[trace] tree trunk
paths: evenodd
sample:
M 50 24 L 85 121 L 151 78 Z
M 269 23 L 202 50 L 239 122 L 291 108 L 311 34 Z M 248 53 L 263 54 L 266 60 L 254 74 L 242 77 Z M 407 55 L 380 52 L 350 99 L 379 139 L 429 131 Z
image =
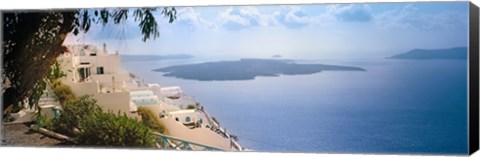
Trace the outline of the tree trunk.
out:
M 5 28 L 2 45 L 5 50 L 3 54 L 4 58 L 3 67 L 4 65 L 4 74 L 2 77 L 7 78 L 11 82 L 10 86 L 3 90 L 4 106 L 3 114 L 14 112 L 15 106 L 20 102 L 26 99 L 33 100 L 41 95 L 44 88 L 43 80 L 50 71 L 52 65 L 58 56 L 63 53 L 64 49 L 62 45 L 67 36 L 73 28 L 75 17 L 75 12 L 43 12 L 41 13 L 30 12 L 26 13 L 6 13 L 2 18 Z M 29 102 L 34 104 L 34 101 Z

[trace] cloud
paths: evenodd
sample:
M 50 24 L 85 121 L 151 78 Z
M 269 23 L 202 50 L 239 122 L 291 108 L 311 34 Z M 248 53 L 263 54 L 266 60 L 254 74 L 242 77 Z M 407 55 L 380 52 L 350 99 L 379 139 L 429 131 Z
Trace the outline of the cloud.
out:
M 237 30 L 245 28 L 251 25 L 250 20 L 242 16 L 238 10 L 239 9 L 233 9 L 235 8 L 231 7 L 229 8 L 223 12 L 219 13 L 219 15 L 220 25 L 221 25 L 228 29 L 233 30 Z
M 407 29 L 430 30 L 445 30 L 466 29 L 468 24 L 467 21 L 468 17 L 468 13 L 463 13 L 452 11 L 443 11 L 439 13 L 431 14 L 422 13 L 418 8 L 416 8 L 411 4 L 409 4 L 400 9 L 393 10 L 382 13 L 374 17 L 375 19 L 375 24 L 379 27 L 383 29 Z
M 312 15 L 308 12 L 300 7 L 296 6 L 280 6 L 278 11 L 269 13 L 261 13 L 258 8 L 253 6 L 235 7 L 230 7 L 221 12 L 218 13 L 216 19 L 210 21 L 206 20 L 196 11 L 190 7 L 179 9 L 177 23 L 182 26 L 189 26 L 191 30 L 195 28 L 208 29 L 215 29 L 223 28 L 227 30 L 239 30 L 262 27 L 275 27 L 282 26 L 287 28 L 296 29 L 302 28 L 308 26 L 320 26 L 329 25 L 341 21 L 352 21 L 363 22 L 368 21 L 372 18 L 369 7 L 365 5 L 361 6 L 353 5 L 331 5 L 327 10 L 327 11 L 316 15 Z
M 178 10 L 177 15 L 177 20 L 174 22 L 177 23 L 180 25 L 182 25 L 189 26 L 191 30 L 192 29 L 200 28 L 201 29 L 213 29 L 213 30 L 217 29 L 218 26 L 213 22 L 206 20 L 203 18 L 202 18 L 200 13 L 194 10 L 194 8 L 190 7 L 186 7 Z
M 290 7 L 290 10 L 284 16 L 280 16 L 281 21 L 285 24 L 285 26 L 292 28 L 299 28 L 304 27 L 310 25 L 316 24 L 319 22 L 318 19 L 312 16 L 304 10 L 298 7 Z
M 436 13 L 426 12 L 415 7 L 411 4 L 403 6 L 394 10 L 390 10 L 372 13 L 371 5 L 361 4 L 335 4 L 317 8 L 320 10 L 312 10 L 307 7 L 295 6 L 271 6 L 277 9 L 269 12 L 267 11 L 271 9 L 266 9 L 256 6 L 238 6 L 226 8 L 212 15 L 206 14 L 202 15 L 203 11 L 190 7 L 184 7 L 178 8 L 177 20 L 174 23 L 174 27 L 162 27 L 171 24 L 166 24 L 161 15 L 155 16 L 160 22 L 162 32 L 168 32 L 168 29 L 173 32 L 176 30 L 212 30 L 217 31 L 221 29 L 230 30 L 240 30 L 264 27 L 283 27 L 291 29 L 303 29 L 304 27 L 345 26 L 352 22 L 374 24 L 377 28 L 386 29 L 417 29 L 421 30 L 466 28 L 467 24 L 467 14 L 459 11 L 446 11 Z M 104 28 L 100 27 L 100 31 L 97 31 L 95 38 L 101 39 L 105 38 L 110 39 L 135 38 L 141 36 L 138 30 L 138 24 L 129 19 L 124 25 L 108 25 Z
M 317 23 L 317 20 L 309 15 L 303 10 L 298 7 L 279 7 L 283 10 L 272 13 L 261 13 L 257 7 L 251 6 L 244 6 L 242 7 L 230 7 L 218 13 L 216 18 L 208 20 L 192 7 L 187 7 L 178 9 L 177 18 L 175 22 L 176 27 L 187 27 L 191 30 L 200 29 L 217 30 L 222 28 L 228 30 L 239 30 L 262 27 L 270 27 L 285 26 L 289 28 L 299 28 L 313 23 Z M 161 18 L 160 16 L 155 18 Z
M 331 5 L 327 6 L 327 14 L 330 14 L 342 21 L 349 22 L 368 22 L 372 20 L 373 18 L 370 7 L 367 5 L 355 5 L 351 4 L 349 5 Z
M 275 26 L 279 24 L 274 15 L 272 14 L 264 14 L 260 13 L 256 7 L 251 6 L 247 6 L 245 7 L 241 7 L 239 8 L 235 7 L 231 7 L 226 10 L 223 12 L 219 13 L 219 21 L 220 25 L 230 30 L 236 30 L 254 27 L 264 27 Z
M 279 22 L 278 22 L 273 14 L 261 14 L 256 7 L 248 6 L 246 7 L 244 7 L 240 8 L 240 14 L 250 20 L 250 22 L 255 24 L 258 26 L 275 26 L 279 24 Z
M 300 7 L 296 6 L 285 6 L 280 9 L 276 14 L 277 19 L 284 25 L 289 28 L 300 28 L 308 26 L 325 26 L 334 24 L 340 22 L 368 22 L 372 20 L 372 14 L 369 7 L 366 5 L 329 5 L 326 7 L 326 11 L 313 15 L 308 12 Z

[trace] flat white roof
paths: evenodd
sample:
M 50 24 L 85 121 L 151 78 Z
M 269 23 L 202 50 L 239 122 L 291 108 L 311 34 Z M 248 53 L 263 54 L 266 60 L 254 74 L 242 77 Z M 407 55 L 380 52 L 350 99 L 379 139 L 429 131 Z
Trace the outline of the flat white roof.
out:
M 180 90 L 182 89 L 178 86 L 172 86 L 168 87 L 165 87 L 161 88 L 162 92 L 164 90 Z
M 181 110 L 169 112 L 169 113 L 173 115 L 176 114 L 181 114 L 190 113 L 194 113 L 195 111 L 195 109 L 188 109 L 186 110 Z
M 131 91 L 130 93 L 130 97 L 143 97 L 154 96 L 153 92 L 150 90 L 142 90 L 138 91 Z
M 150 87 L 160 87 L 160 85 L 158 84 L 147 84 L 149 88 Z

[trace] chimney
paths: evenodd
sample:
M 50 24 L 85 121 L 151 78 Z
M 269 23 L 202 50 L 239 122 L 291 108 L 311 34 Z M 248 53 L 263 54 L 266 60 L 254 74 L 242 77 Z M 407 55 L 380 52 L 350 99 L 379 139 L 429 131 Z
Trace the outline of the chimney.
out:
M 107 48 L 106 43 L 103 43 L 103 49 L 104 53 L 107 53 Z

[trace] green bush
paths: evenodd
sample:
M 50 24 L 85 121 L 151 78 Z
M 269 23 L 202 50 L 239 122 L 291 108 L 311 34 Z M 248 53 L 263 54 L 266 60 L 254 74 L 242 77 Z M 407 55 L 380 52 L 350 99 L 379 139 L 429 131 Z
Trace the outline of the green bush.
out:
M 80 123 L 80 119 L 81 120 L 87 117 L 94 115 L 95 113 L 102 112 L 101 108 L 96 104 L 96 100 L 91 98 L 90 96 L 83 96 L 79 98 L 69 101 L 64 104 L 60 105 L 62 106 L 62 110 L 60 115 L 58 119 L 54 120 L 55 131 L 56 131 L 69 136 L 74 136 L 75 134 L 74 130 L 79 128 Z
M 101 108 L 96 103 L 96 101 L 89 96 L 83 96 L 74 100 L 69 101 L 62 105 L 62 110 L 58 119 L 54 120 L 54 129 L 58 132 L 72 137 L 76 137 L 77 141 L 77 144 L 85 146 L 114 146 L 143 147 L 154 147 L 153 138 L 150 133 L 150 129 L 145 125 L 135 119 L 127 117 L 126 115 L 117 115 L 110 112 L 103 112 Z
M 53 119 L 49 119 L 45 116 L 47 115 L 42 114 L 41 110 L 37 110 L 39 111 L 35 113 L 32 118 L 33 118 L 33 120 L 37 123 L 37 127 L 36 129 L 40 128 L 41 127 L 45 128 L 49 130 L 53 130 L 54 128 L 54 121 Z
M 62 83 L 58 80 L 53 80 L 51 86 L 53 92 L 57 97 L 60 104 L 63 104 L 69 101 L 74 100 L 75 100 L 76 96 L 75 95 L 71 89 L 70 86 L 66 85 Z
M 196 108 L 195 105 L 187 105 L 186 109 L 195 109 Z
M 161 125 L 158 118 L 153 112 L 146 108 L 142 107 L 138 107 L 137 111 L 141 114 L 142 119 L 142 123 L 144 124 L 154 131 L 162 133 L 164 133 L 165 129 L 164 126 Z
M 88 116 L 81 120 L 79 133 L 77 135 L 77 142 L 79 145 L 92 146 L 105 146 L 128 147 L 153 147 L 154 145 L 153 139 L 150 133 L 150 129 L 146 126 L 140 123 L 136 120 L 128 117 L 126 115 L 118 116 L 110 112 L 97 112 L 92 116 Z

